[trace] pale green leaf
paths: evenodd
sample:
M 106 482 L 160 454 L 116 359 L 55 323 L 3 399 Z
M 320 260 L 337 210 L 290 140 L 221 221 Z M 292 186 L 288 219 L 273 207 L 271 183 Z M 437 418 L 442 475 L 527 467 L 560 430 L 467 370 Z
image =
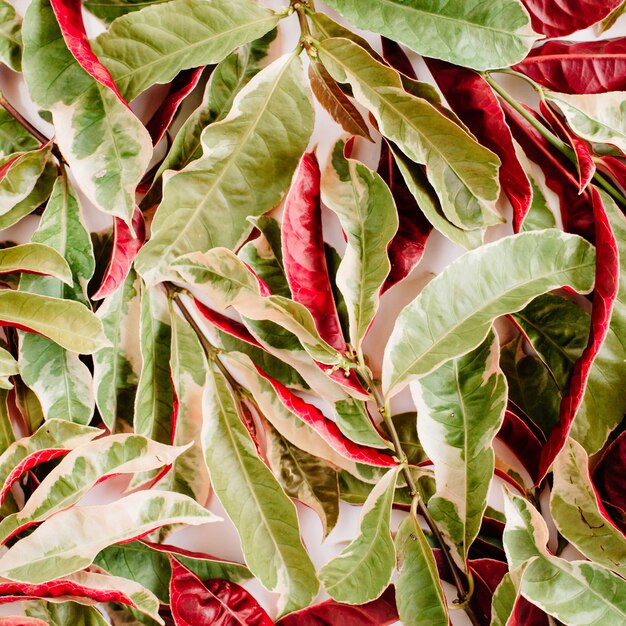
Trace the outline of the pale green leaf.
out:
M 393 445 L 388 441 L 382 437 L 373 422 L 366 405 L 363 401 L 352 398 L 347 398 L 334 403 L 335 414 L 335 420 L 339 428 L 344 435 L 353 441 L 362 445 L 380 448 L 386 448 L 393 449 Z
M 81 605 L 74 602 L 65 602 L 61 604 L 55 604 L 50 602 L 38 601 L 29 601 L 24 604 L 26 614 L 31 617 L 41 619 L 50 626 L 66 626 L 70 624 L 73 626 L 108 626 L 108 623 L 97 609 L 93 607 Z
M 261 37 L 276 26 L 281 16 L 249 0 L 173 0 L 163 4 L 156 4 L 118 18 L 111 25 L 109 29 L 92 42 L 92 49 L 110 71 L 124 98 L 129 102 L 153 84 L 170 82 L 181 70 L 219 63 L 234 49 Z
M 82 4 L 87 10 L 108 24 L 118 17 L 134 11 L 140 10 L 145 7 L 169 1 L 167 0 L 87 0 Z
M 7 390 L 13 388 L 10 377 L 18 374 L 19 370 L 17 362 L 11 354 L 11 353 L 3 348 L 0 348 L 0 389 Z
M 301 63 L 298 57 L 290 54 L 280 58 L 255 76 L 236 97 L 231 112 L 223 121 L 208 127 L 202 134 L 203 156 L 179 172 L 165 177 L 163 200 L 157 211 L 152 227 L 153 236 L 136 259 L 136 269 L 150 285 L 173 276 L 169 266 L 173 260 L 185 254 L 223 246 L 234 250 L 245 238 L 252 228 L 247 216 L 263 214 L 277 204 L 289 186 L 292 175 L 311 135 L 313 123 L 313 111 Z
M 440 199 L 443 212 L 454 225 L 465 230 L 472 230 L 503 222 L 504 218 L 498 212 L 495 205 L 500 189 L 498 178 L 499 158 L 479 143 L 475 139 L 426 100 L 408 93 L 404 90 L 400 76 L 396 71 L 377 61 L 355 43 L 342 38 L 324 40 L 319 45 L 320 58 L 336 81 L 351 84 L 355 98 L 373 114 L 383 135 L 395 143 L 411 160 L 427 166 L 427 176 Z
M 378 308 L 380 291 L 391 267 L 387 252 L 388 247 L 398 228 L 397 212 L 393 196 L 382 178 L 376 173 L 358 161 L 344 157 L 345 141 L 339 141 L 334 147 L 330 161 L 322 177 L 321 193 L 323 202 L 337 215 L 347 239 L 347 246 L 336 276 L 336 282 L 344 297 L 348 310 L 351 346 L 360 354 L 362 342 L 370 327 Z
M 395 567 L 396 555 L 390 531 L 390 521 L 391 509 L 399 468 L 394 468 L 386 473 L 371 492 L 366 501 L 361 514 L 359 531 L 355 539 L 336 557 L 324 565 L 319 573 L 324 588 L 333 599 L 350 604 L 363 604 L 379 597 L 388 585 Z
M 400 618 L 405 626 L 448 626 L 449 620 L 446 601 L 437 569 L 437 565 L 431 548 L 420 526 L 413 517 L 409 516 L 402 521 L 395 538 L 395 544 L 398 560 L 399 575 L 396 581 L 396 599 Z
M 492 330 L 480 346 L 462 357 L 449 361 L 428 375 L 412 383 L 411 389 L 417 408 L 417 425 L 419 440 L 425 452 L 434 465 L 436 491 L 428 501 L 428 508 L 447 542 L 458 566 L 465 570 L 469 550 L 480 529 L 495 466 L 493 441 L 502 424 L 507 401 L 507 384 L 499 366 L 499 342 Z
M 492 599 L 491 619 L 490 626 L 509 626 L 509 620 L 513 613 L 520 596 L 520 591 L 521 577 L 527 564 L 523 564 L 512 571 L 506 573 L 495 590 Z
M 33 532 L 12 546 L 0 559 L 0 575 L 13 580 L 28 582 L 35 584 L 49 581 L 72 573 L 89 566 L 100 551 L 109 545 L 129 540 L 161 526 L 172 524 L 199 525 L 220 520 L 187 496 L 154 490 L 137 492 L 107 505 L 75 507 L 58 513 L 46 521 Z
M 617 6 L 600 24 L 599 27 L 601 33 L 603 33 L 614 25 L 620 17 L 626 13 L 626 2 L 625 2 Z
M 545 196 L 531 173 L 527 173 L 532 189 L 532 201 L 521 227 L 521 231 L 538 230 L 557 227 L 556 219 L 546 200 Z
M 22 50 L 21 33 L 21 19 L 11 4 L 5 0 L 0 0 L 0 62 L 4 63 L 15 71 L 21 71 L 21 54 Z
M 463 255 L 446 267 L 442 273 L 432 280 L 412 302 L 400 313 L 385 351 L 383 367 L 383 386 L 388 396 L 396 393 L 413 378 L 427 374 L 449 359 L 463 355 L 477 346 L 484 340 L 494 319 L 498 316 L 520 310 L 535 297 L 550 290 L 567 285 L 579 292 L 588 292 L 593 288 L 595 272 L 595 252 L 593 247 L 582 238 L 555 230 L 546 230 L 519 234 L 504 238 Z
M 7 402 L 8 394 L 6 390 L 0 388 L 0 455 L 4 453 L 8 448 L 11 445 L 15 442 L 15 436 L 9 414 Z
M 72 273 L 68 264 L 64 257 L 53 248 L 42 243 L 29 243 L 5 248 L 0 250 L 0 273 L 23 272 L 50 276 L 71 285 L 72 281 Z
M 39 147 L 39 142 L 7 111 L 0 105 L 0 156 L 4 156 L 18 152 L 26 152 L 34 150 Z
M 464 0 L 460 2 L 449 2 L 445 0 L 328 0 L 328 4 L 337 10 L 358 27 L 379 33 L 405 45 L 422 55 L 441 59 L 478 70 L 506 67 L 517 63 L 526 57 L 538 35 L 532 30 L 528 14 L 519 0 L 496 0 L 487 4 L 482 0 Z

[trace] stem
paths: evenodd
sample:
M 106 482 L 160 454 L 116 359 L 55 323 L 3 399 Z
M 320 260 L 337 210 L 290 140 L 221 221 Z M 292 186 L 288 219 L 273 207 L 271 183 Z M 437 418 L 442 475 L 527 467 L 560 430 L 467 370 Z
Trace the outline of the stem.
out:
M 4 96 L 0 95 L 0 105 L 28 132 L 32 135 L 42 144 L 48 143 L 50 140 L 42 133 L 30 123 L 27 119 L 22 116 L 20 112 L 9 103 Z
M 313 50 L 315 50 L 311 44 L 312 36 L 306 12 L 312 9 L 311 3 L 307 0 L 302 0 L 296 1 L 292 0 L 291 6 L 297 14 L 301 33 L 300 42 L 307 52 L 309 53 Z
M 474 626 L 481 626 L 480 622 L 470 605 L 473 589 L 473 580 L 462 572 L 455 563 L 448 547 L 435 521 L 424 504 L 425 500 L 423 490 L 419 484 L 415 482 L 410 470 L 405 452 L 402 448 L 398 433 L 392 420 L 388 404 L 384 400 L 374 381 L 368 368 L 362 365 L 356 369 L 369 390 L 386 425 L 390 434 L 396 455 L 403 465 L 403 472 L 412 497 L 414 506 L 425 520 L 430 530 L 441 549 L 452 575 L 458 596 L 454 608 L 459 608 L 465 610 L 470 620 Z M 463 578 L 468 582 L 466 586 Z

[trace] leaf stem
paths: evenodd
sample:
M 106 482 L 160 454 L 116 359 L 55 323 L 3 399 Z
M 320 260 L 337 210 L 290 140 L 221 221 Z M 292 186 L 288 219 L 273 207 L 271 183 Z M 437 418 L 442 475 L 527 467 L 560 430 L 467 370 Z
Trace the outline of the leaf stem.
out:
M 42 144 L 48 143 L 51 140 L 40 131 L 25 118 L 22 115 L 15 107 L 9 103 L 3 95 L 0 95 L 0 105 L 28 132 Z
M 311 42 L 313 38 L 310 28 L 307 16 L 307 12 L 312 9 L 311 3 L 307 0 L 292 0 L 291 7 L 297 14 L 301 33 L 300 43 L 309 54 L 312 50 L 316 51 L 313 47 Z

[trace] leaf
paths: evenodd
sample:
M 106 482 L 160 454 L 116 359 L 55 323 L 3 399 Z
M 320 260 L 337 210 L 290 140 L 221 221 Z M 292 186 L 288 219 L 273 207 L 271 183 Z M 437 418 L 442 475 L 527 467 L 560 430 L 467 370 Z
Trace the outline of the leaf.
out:
M 366 404 L 362 401 L 350 397 L 345 400 L 338 401 L 334 403 L 335 415 L 335 421 L 343 434 L 356 443 L 377 448 L 386 448 L 393 449 L 392 444 L 381 436 L 370 415 Z
M 599 28 L 600 32 L 603 33 L 607 30 L 611 28 L 624 13 L 626 10 L 626 5 L 622 3 L 616 8 L 600 23 Z
M 291 614 L 278 621 L 276 626 L 390 626 L 398 620 L 394 590 L 391 585 L 378 599 L 360 606 L 338 603 L 333 600 L 328 600 Z
M 428 508 L 447 542 L 453 550 L 452 555 L 460 568 L 465 570 L 469 549 L 479 532 L 486 505 L 486 501 L 495 466 L 495 455 L 491 444 L 502 424 L 507 398 L 507 384 L 499 366 L 499 342 L 492 330 L 480 346 L 464 356 L 447 362 L 428 375 L 411 383 L 411 389 L 418 412 L 417 427 L 419 440 L 427 456 L 434 464 L 436 491 L 428 500 Z
M 519 160 L 510 130 L 506 123 L 504 114 L 496 96 L 487 82 L 477 73 L 439 61 L 428 60 L 427 64 L 448 103 L 481 144 L 493 151 L 500 159 L 502 163 L 499 172 L 500 183 L 514 210 L 513 226 L 515 233 L 519 231 L 532 202 L 533 194 L 530 181 Z
M 265 611 L 247 591 L 233 582 L 218 579 L 214 579 L 204 582 L 174 559 L 171 559 L 172 575 L 170 586 L 171 608 L 176 626 L 234 626 L 238 623 L 242 626 L 270 626 L 274 624 Z
M 250 215 L 261 215 L 278 203 L 289 184 L 298 160 L 304 151 L 312 130 L 313 114 L 308 94 L 305 89 L 302 65 L 295 55 L 285 55 L 254 77 L 235 99 L 231 113 L 220 123 L 210 126 L 203 134 L 204 156 L 165 182 L 164 197 L 152 225 L 152 239 L 141 251 L 136 261 L 136 268 L 150 286 L 171 275 L 167 268 L 174 259 L 187 253 L 219 246 L 234 248 L 247 236 L 251 226 L 246 218 Z M 229 215 L 228 224 L 224 222 L 223 215 Z
M 100 210 L 122 219 L 130 225 L 135 207 L 135 190 L 147 167 L 152 153 L 150 137 L 142 124 L 109 88 L 95 81 L 76 61 L 66 46 L 54 14 L 47 0 L 38 0 L 30 5 L 24 20 L 24 74 L 32 99 L 40 106 L 52 112 L 57 144 L 80 186 L 87 196 Z
M 17 362 L 11 354 L 11 353 L 0 347 L 0 389 L 6 390 L 14 388 L 10 380 L 10 377 L 20 374 Z M 0 403 L 7 400 L 5 397 Z
M 524 566 L 522 566 L 505 575 L 493 594 L 491 626 L 551 626 L 550 618 L 539 608 L 520 595 L 520 584 Z
M 603 505 L 609 509 L 612 517 L 624 532 L 624 520 L 619 519 L 619 513 L 626 510 L 626 500 L 624 496 L 620 478 L 625 463 L 626 453 L 625 455 L 626 436 L 622 433 L 606 448 L 593 472 L 593 484 L 602 500 Z
M 580 42 L 558 41 L 549 41 L 543 45 L 532 50 L 525 60 L 512 68 L 524 74 L 543 86 L 553 91 L 571 94 L 581 94 L 604 93 L 610 91 L 626 91 L 626 82 L 624 78 L 626 69 L 626 37 Z
M 182 70 L 217 63 L 226 57 L 233 49 L 259 38 L 276 26 L 280 16 L 247 0 L 218 0 L 195 2 L 188 0 L 173 0 L 169 3 L 156 4 L 120 17 L 113 22 L 110 28 L 93 42 L 93 50 L 108 68 L 125 99 L 131 101 L 147 88 L 158 83 L 168 83 Z
M 624 112 L 624 100 L 626 96 L 626 92 L 614 92 L 599 94 L 576 95 L 558 94 L 546 91 L 544 96 L 561 110 L 573 131 L 581 137 L 589 141 L 614 145 L 622 151 L 626 151 L 626 118 Z
M 398 228 L 398 219 L 394 200 L 388 187 L 380 176 L 358 161 L 344 157 L 345 142 L 340 141 L 335 144 L 331 159 L 322 179 L 322 200 L 337 216 L 347 239 L 347 247 L 337 273 L 337 284 L 343 295 L 347 305 L 350 327 L 350 342 L 357 354 L 361 354 L 363 341 L 378 309 L 380 292 L 390 270 L 390 265 L 387 250 Z
M 395 468 L 388 471 L 370 493 L 361 513 L 359 532 L 353 541 L 337 556 L 323 566 L 319 572 L 320 579 L 325 589 L 333 599 L 351 604 L 361 604 L 377 599 L 388 585 L 395 565 L 395 551 L 389 528 L 391 509 L 399 468 Z
M 528 425 L 517 415 L 514 412 L 506 410 L 503 424 L 499 432 L 497 437 L 503 442 L 512 450 L 516 450 L 523 451 L 523 454 L 519 454 L 519 459 L 525 469 L 527 470 L 533 481 L 537 480 L 541 450 L 543 443 Z
M 28 602 L 25 609 L 28 615 L 37 618 L 43 618 L 44 623 L 50 626 L 64 626 L 69 623 L 84 626 L 106 626 L 108 623 L 97 609 L 90 607 L 77 604 L 73 602 L 67 602 L 60 604 L 55 604 L 48 602 Z
M 528 15 L 517 0 L 503 0 L 495 7 L 487 9 L 477 0 L 471 0 L 458 4 L 451 4 L 441 0 L 426 2 L 422 0 L 385 0 L 382 4 L 372 0 L 329 0 L 328 4 L 337 10 L 358 27 L 377 32 L 410 48 L 422 55 L 441 59 L 479 70 L 505 67 L 521 60 L 526 56 L 537 36 L 530 27 Z
M 373 142 L 367 124 L 358 110 L 344 93 L 341 88 L 319 61 L 312 59 L 309 66 L 308 75 L 312 90 L 316 98 L 336 123 L 348 134 L 361 136 Z
M 0 156 L 6 156 L 13 153 L 33 151 L 39 148 L 39 142 L 0 104 Z
M 98 17 L 106 23 L 110 23 L 116 18 L 127 13 L 138 10 L 146 6 L 164 2 L 168 0 L 88 0 L 83 4 L 87 10 Z
M 328 536 L 335 526 L 339 515 L 339 490 L 337 472 L 330 464 L 315 456 L 311 455 L 291 444 L 267 422 L 265 426 L 266 440 L 266 452 L 268 463 L 274 474 L 288 496 L 301 502 L 313 509 L 322 522 L 324 537 Z
M 427 175 L 441 201 L 444 214 L 459 228 L 470 230 L 501 222 L 503 218 L 496 211 L 495 204 L 499 191 L 497 177 L 499 160 L 493 153 L 479 145 L 473 138 L 424 99 L 416 97 L 404 91 L 399 74 L 371 57 L 364 49 L 346 39 L 329 39 L 321 42 L 319 50 L 320 58 L 332 76 L 340 82 L 348 82 L 354 91 L 355 98 L 372 112 L 383 135 L 393 142 L 414 161 L 427 166 Z M 434 137 L 446 137 L 445 141 L 433 141 Z
M 589 475 L 589 459 L 582 446 L 570 438 L 555 460 L 554 465 L 554 486 L 551 494 L 550 509 L 559 532 L 589 559 L 614 571 L 623 576 L 626 571 L 626 538 L 611 522 L 604 513 L 600 500 Z
M 600 21 L 608 15 L 620 4 L 622 0 L 608 0 L 604 2 L 598 3 L 593 0 L 566 0 L 556 3 L 546 0 L 521 0 L 525 6 L 530 15 L 533 28 L 547 37 L 561 37 L 586 28 Z
M 29 243 L 5 248 L 0 251 L 0 275 L 15 272 L 23 272 L 29 274 L 35 274 L 51 276 L 68 284 L 72 283 L 72 274 L 65 258 L 50 246 L 39 243 Z
M 21 71 L 21 55 L 22 51 L 21 40 L 21 19 L 15 10 L 13 6 L 4 0 L 0 4 L 0 62 L 4 63 L 15 71 Z
M 449 620 L 446 601 L 440 580 L 435 559 L 424 533 L 413 517 L 406 517 L 401 524 L 395 538 L 395 543 L 398 560 L 399 574 L 396 584 L 398 609 L 400 618 L 405 626 L 448 626 Z
M 267 589 L 281 593 L 278 613 L 289 612 L 308 605 L 317 593 L 319 585 L 313 565 L 302 544 L 295 508 L 269 470 L 257 455 L 253 442 L 242 423 L 233 397 L 222 374 L 209 369 L 203 400 L 203 416 L 202 441 L 212 483 L 216 493 L 239 534 L 243 553 L 249 568 Z
M 20 616 L 2 616 L 0 619 L 0 626 L 49 626 L 47 622 L 40 620 L 36 618 L 32 618 Z
M 11 580 L 35 583 L 42 583 L 70 574 L 90 565 L 97 554 L 106 546 L 130 540 L 165 525 L 174 524 L 199 525 L 215 521 L 219 519 L 189 498 L 178 494 L 151 490 L 132 494 L 110 504 L 76 507 L 58 513 L 38 527 L 35 531 L 12 546 L 0 559 L 0 575 Z
M 554 228 L 557 226 L 555 217 L 542 191 L 534 178 L 530 173 L 529 178 L 532 189 L 532 201 L 521 228 L 522 232 L 533 230 L 540 230 L 548 228 Z
M 474 348 L 486 337 L 492 320 L 500 315 L 521 309 L 536 296 L 566 284 L 579 292 L 588 292 L 593 286 L 595 264 L 593 247 L 579 237 L 553 230 L 529 232 L 507 237 L 465 254 L 445 268 L 400 314 L 386 348 L 383 366 L 383 385 L 388 396 L 398 392 L 412 378 L 425 375 L 449 359 L 466 353 Z M 428 335 L 419 332 L 422 327 L 430 327 Z M 453 303 L 447 298 L 450 293 L 457 294 Z M 520 264 L 517 259 L 527 259 L 527 263 Z M 440 311 L 446 311 L 446 316 L 434 314 Z M 438 303 L 439 298 L 445 298 L 446 302 Z
M 165 446 L 138 435 L 111 435 L 82 445 L 67 454 L 61 461 L 45 478 L 34 491 L 20 512 L 4 518 L 0 524 L 0 542 L 5 543 L 8 539 L 27 527 L 47 519 L 56 513 L 66 509 L 75 504 L 94 486 L 110 476 L 121 474 L 134 474 L 170 465 L 186 448 Z

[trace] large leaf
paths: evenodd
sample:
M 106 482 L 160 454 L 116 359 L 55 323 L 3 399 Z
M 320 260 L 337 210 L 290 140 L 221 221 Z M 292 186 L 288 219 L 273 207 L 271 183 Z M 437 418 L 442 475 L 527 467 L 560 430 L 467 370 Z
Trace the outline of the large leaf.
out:
M 35 241 L 34 242 L 10 247 L 0 250 L 0 274 L 20 272 L 50 276 L 68 284 L 72 283 L 72 274 L 65 258 L 49 245 Z
M 237 247 L 252 228 L 246 218 L 251 215 L 261 215 L 278 203 L 289 184 L 298 160 L 304 151 L 312 130 L 313 114 L 310 97 L 305 88 L 302 66 L 299 58 L 291 54 L 282 57 L 254 77 L 235 99 L 231 113 L 222 122 L 209 126 L 202 135 L 203 157 L 165 180 L 164 197 L 152 225 L 153 238 L 142 250 L 136 260 L 136 268 L 150 285 L 171 275 L 167 267 L 176 258 L 190 252 L 207 250 L 215 246 Z
M 380 596 L 389 583 L 395 564 L 395 551 L 389 528 L 392 503 L 399 469 L 395 468 L 387 472 L 374 488 L 368 497 L 361 514 L 359 532 L 353 541 L 337 556 L 322 567 L 319 574 L 325 589 L 333 599 L 350 604 L 361 604 L 374 600 Z
M 319 54 L 322 61 L 336 80 L 349 83 L 357 100 L 372 112 L 382 133 L 414 161 L 427 166 L 427 175 L 441 201 L 444 214 L 458 227 L 469 230 L 501 222 L 503 218 L 496 212 L 495 203 L 499 193 L 498 174 L 499 159 L 491 152 L 479 144 L 466 132 L 427 101 L 404 91 L 400 75 L 390 68 L 377 61 L 358 45 L 346 39 L 327 39 L 320 43 Z
M 21 68 L 21 55 L 22 51 L 21 38 L 21 19 L 12 5 L 4 0 L 0 1 L 0 62 L 7 64 L 12 69 L 19 72 Z
M 594 284 L 595 255 L 593 247 L 580 237 L 563 233 L 557 230 L 545 230 L 538 232 L 529 232 L 505 238 L 464 255 L 452 263 L 425 287 L 415 300 L 400 313 L 385 352 L 383 368 L 383 384 L 387 395 L 397 392 L 412 378 L 427 374 L 447 360 L 466 353 L 481 343 L 488 333 L 492 320 L 500 315 L 520 310 L 536 296 L 556 288 L 567 285 L 580 292 L 589 292 Z M 455 293 L 456 297 L 450 302 L 449 293 Z M 425 328 L 429 328 L 428 334 L 421 331 Z
M 235 401 L 223 375 L 210 368 L 208 373 L 203 402 L 204 419 L 202 437 L 205 457 L 215 492 L 238 531 L 245 560 L 250 569 L 266 588 L 280 593 L 279 612 L 288 612 L 307 606 L 317 593 L 319 585 L 313 565 L 302 544 L 295 508 L 267 467 L 258 456 L 253 441 L 241 421 Z
M 501 0 L 487 7 L 479 0 L 466 0 L 461 3 L 451 3 L 444 0 L 383 0 L 329 0 L 327 3 L 359 27 L 377 32 L 406 45 L 420 54 L 445 60 L 479 70 L 504 67 L 514 64 L 525 57 L 537 36 L 531 28 L 528 15 L 517 0 Z
M 226 57 L 233 49 L 259 38 L 276 26 L 280 16 L 259 6 L 250 0 L 173 0 L 167 3 L 154 5 L 116 19 L 108 30 L 93 41 L 93 50 L 109 69 L 123 96 L 130 101 L 153 84 L 170 82 L 181 70 L 217 63 Z
M 361 346 L 377 311 L 381 289 L 390 271 L 390 265 L 387 250 L 398 228 L 398 220 L 394 199 L 384 180 L 376 173 L 354 159 L 347 159 L 344 155 L 345 141 L 339 141 L 334 148 L 330 162 L 322 177 L 322 198 L 325 204 L 337 214 L 343 231 L 347 239 L 347 246 L 337 273 L 337 284 L 343 295 L 348 309 L 350 329 L 350 341 L 357 354 L 361 354 Z
M 507 400 L 507 384 L 499 366 L 499 343 L 494 333 L 490 331 L 484 342 L 476 349 L 462 357 L 449 361 L 428 375 L 412 383 L 411 388 L 418 412 L 417 424 L 419 439 L 425 452 L 434 465 L 436 491 L 428 501 L 428 508 L 448 543 L 454 550 L 452 554 L 460 568 L 465 569 L 469 549 L 479 532 L 495 465 L 495 455 L 492 447 L 493 439 L 501 427 Z
M 77 507 L 59 512 L 36 529 L 33 533 L 16 543 L 0 559 L 0 575 L 12 580 L 36 583 L 46 582 L 72 573 L 89 566 L 100 551 L 109 545 L 130 540 L 164 525 L 173 524 L 200 525 L 220 519 L 189 498 L 175 493 L 152 490 L 134 493 L 111 504 Z

